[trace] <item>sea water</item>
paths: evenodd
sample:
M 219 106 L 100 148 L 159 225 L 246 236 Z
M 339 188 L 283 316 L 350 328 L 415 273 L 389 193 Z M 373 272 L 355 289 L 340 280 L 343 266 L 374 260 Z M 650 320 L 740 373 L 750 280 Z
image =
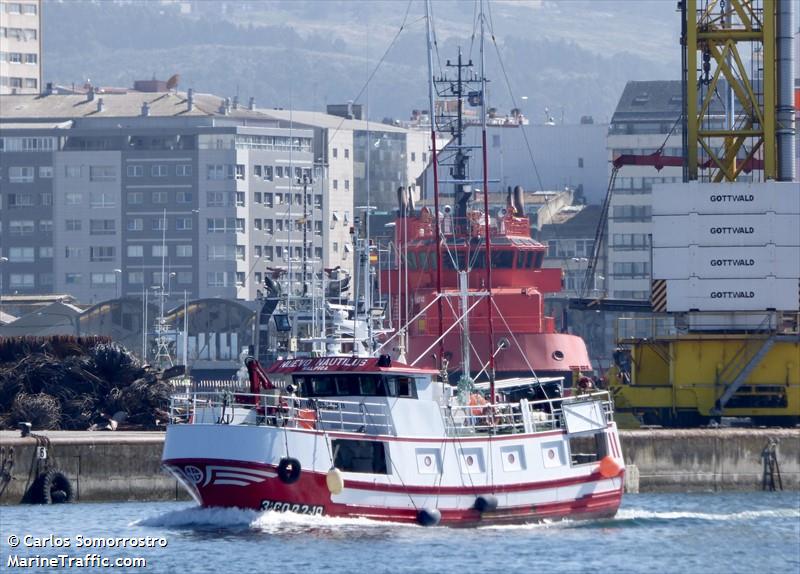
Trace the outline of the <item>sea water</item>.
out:
M 201 509 L 190 503 L 119 503 L 0 507 L 0 554 L 2 571 L 74 572 L 277 573 L 435 573 L 439 574 L 572 573 L 741 573 L 798 574 L 800 570 L 800 493 L 795 492 L 755 493 L 626 495 L 616 518 L 590 521 L 564 521 L 532 525 L 487 527 L 470 529 L 431 528 L 375 522 L 364 519 L 342 519 L 231 509 Z

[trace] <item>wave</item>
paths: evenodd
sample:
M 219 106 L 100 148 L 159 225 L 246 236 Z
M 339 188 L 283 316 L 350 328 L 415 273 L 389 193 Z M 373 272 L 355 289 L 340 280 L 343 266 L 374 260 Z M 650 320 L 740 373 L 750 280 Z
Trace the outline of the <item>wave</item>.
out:
M 273 533 L 274 532 L 303 530 L 340 529 L 344 527 L 366 528 L 375 527 L 385 527 L 390 524 L 363 518 L 347 518 L 305 515 L 290 512 L 258 511 L 247 509 L 190 507 L 135 521 L 130 525 L 163 528 L 204 528 L 209 527 L 235 529 L 247 529 Z M 405 526 L 416 527 L 415 525 L 399 524 L 392 524 L 392 526 Z
M 715 521 L 733 521 L 752 520 L 766 518 L 800 518 L 800 509 L 794 508 L 786 508 L 782 509 L 753 510 L 730 513 L 717 513 L 682 511 L 652 511 L 641 509 L 621 509 L 614 520 L 681 520 L 685 519 L 692 520 Z

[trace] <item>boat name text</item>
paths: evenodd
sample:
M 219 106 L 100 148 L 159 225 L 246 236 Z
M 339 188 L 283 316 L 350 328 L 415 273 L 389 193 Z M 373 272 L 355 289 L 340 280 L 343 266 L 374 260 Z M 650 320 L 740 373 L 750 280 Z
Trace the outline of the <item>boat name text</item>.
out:
M 270 510 L 276 512 L 291 512 L 299 514 L 319 516 L 324 515 L 324 506 L 320 505 L 292 504 L 294 503 L 266 500 L 262 500 L 261 505 L 261 510 Z

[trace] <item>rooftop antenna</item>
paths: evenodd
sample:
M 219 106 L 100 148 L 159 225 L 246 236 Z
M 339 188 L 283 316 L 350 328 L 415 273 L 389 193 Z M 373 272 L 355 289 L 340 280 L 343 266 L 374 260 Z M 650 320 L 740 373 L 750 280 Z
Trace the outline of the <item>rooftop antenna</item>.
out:
M 169 339 L 168 335 L 169 331 L 165 315 L 165 306 L 167 294 L 165 286 L 166 266 L 166 233 L 167 221 L 166 208 L 163 212 L 162 222 L 161 277 L 160 285 L 155 287 L 159 292 L 159 315 L 156 320 L 155 328 L 156 338 L 156 354 L 154 360 L 157 365 L 161 367 L 167 366 L 171 367 L 174 365 L 169 348 Z

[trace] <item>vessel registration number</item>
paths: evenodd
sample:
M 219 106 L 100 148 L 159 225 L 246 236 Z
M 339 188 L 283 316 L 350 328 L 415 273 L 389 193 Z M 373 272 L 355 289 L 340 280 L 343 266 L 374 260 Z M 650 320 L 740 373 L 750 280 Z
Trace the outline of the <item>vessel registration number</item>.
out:
M 261 510 L 270 510 L 276 512 L 290 512 L 307 515 L 315 515 L 319 516 L 324 514 L 324 506 L 320 505 L 292 504 L 294 503 L 266 500 L 262 500 L 261 505 Z

